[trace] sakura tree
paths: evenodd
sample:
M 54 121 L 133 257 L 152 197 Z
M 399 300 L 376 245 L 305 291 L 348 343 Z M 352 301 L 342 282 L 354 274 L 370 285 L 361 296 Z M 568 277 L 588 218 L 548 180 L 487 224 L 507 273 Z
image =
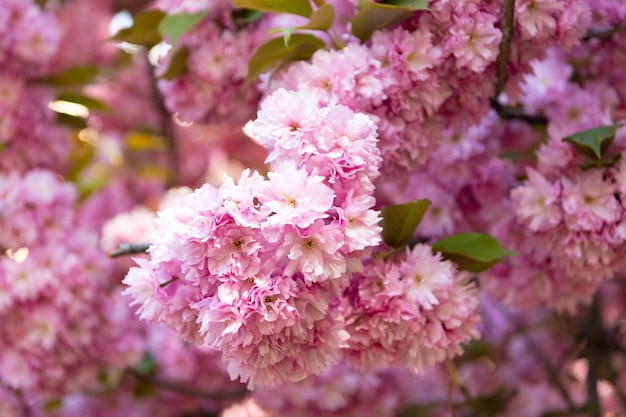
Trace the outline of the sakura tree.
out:
M 626 2 L 612 0 L 4 0 L 0 10 L 0 416 L 431 416 L 620 416 L 626 408 L 625 272 L 626 223 Z

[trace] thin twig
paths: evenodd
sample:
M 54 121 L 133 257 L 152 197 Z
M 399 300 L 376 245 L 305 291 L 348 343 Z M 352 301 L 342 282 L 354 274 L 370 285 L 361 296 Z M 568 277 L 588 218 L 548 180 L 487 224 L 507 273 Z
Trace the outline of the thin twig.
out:
M 607 38 L 613 36 L 615 33 L 626 30 L 626 24 L 619 24 L 612 27 L 605 29 L 588 29 L 586 33 L 581 40 L 585 41 L 589 40 L 593 38 Z
M 574 409 L 575 407 L 574 403 L 569 393 L 560 380 L 558 376 L 558 369 L 552 366 L 541 350 L 541 349 L 530 336 L 516 318 L 508 311 L 501 310 L 502 313 L 508 321 L 514 324 L 516 333 L 522 335 L 524 342 L 529 349 L 542 364 L 546 375 L 550 383 L 558 390 L 570 409 Z
M 163 136 L 167 144 L 168 150 L 169 170 L 168 185 L 173 186 L 177 184 L 178 152 L 172 115 L 165 105 L 165 99 L 161 91 L 158 87 L 158 79 L 154 69 L 149 61 L 147 63 L 149 75 L 151 83 L 152 95 L 155 101 L 155 105 L 160 119 L 159 133 Z
M 508 59 L 512 40 L 514 32 L 514 20 L 515 0 L 504 0 L 502 29 L 503 35 L 499 47 L 499 53 L 496 62 L 497 80 L 495 92 L 493 96 L 493 100 L 496 101 L 499 95 L 501 94 L 508 79 Z
M 151 384 L 155 387 L 178 393 L 183 395 L 211 399 L 242 399 L 250 392 L 246 389 L 223 391 L 206 391 L 194 388 L 182 386 L 168 381 L 149 376 L 147 376 L 133 370 L 129 370 L 130 375 L 144 382 Z
M 599 297 L 596 293 L 587 311 L 585 330 L 587 337 L 586 355 L 588 362 L 587 384 L 588 402 L 591 406 L 590 417 L 600 417 L 601 415 L 598 387 L 598 383 L 599 379 L 598 370 L 600 366 L 603 354 L 604 336 L 604 328 L 601 320 L 599 308 Z
M 146 253 L 150 247 L 150 243 L 123 243 L 119 244 L 117 249 L 110 252 L 106 257 L 113 258 L 136 254 Z
M 502 119 L 507 120 L 517 120 L 524 121 L 530 124 L 537 125 L 545 125 L 548 123 L 548 119 L 542 115 L 531 115 L 524 113 L 522 109 L 515 107 L 508 106 L 504 106 L 495 100 L 491 100 L 491 106 Z

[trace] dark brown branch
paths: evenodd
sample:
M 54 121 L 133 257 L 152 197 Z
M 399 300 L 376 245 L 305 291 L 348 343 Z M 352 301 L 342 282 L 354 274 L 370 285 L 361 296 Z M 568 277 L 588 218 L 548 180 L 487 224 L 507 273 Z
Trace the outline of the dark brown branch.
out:
M 612 36 L 618 32 L 622 31 L 626 31 L 626 24 L 619 24 L 607 29 L 588 29 L 586 33 L 581 40 L 586 41 L 595 38 L 607 38 Z
M 123 243 L 118 245 L 118 248 L 107 254 L 107 257 L 112 258 L 136 254 L 146 253 L 150 247 L 150 243 Z
M 600 316 L 599 301 L 598 294 L 596 294 L 587 312 L 585 331 L 587 338 L 586 354 L 588 362 L 587 385 L 588 402 L 591 407 L 590 413 L 591 417 L 600 417 L 601 415 L 598 387 L 599 376 L 598 371 L 600 368 L 604 354 L 603 347 L 605 343 L 604 327 Z
M 493 97 L 493 101 L 496 101 L 499 95 L 501 94 L 508 79 L 508 59 L 512 40 L 514 32 L 514 18 L 515 0 L 504 0 L 502 29 L 503 35 L 499 47 L 499 53 L 496 62 L 497 79 L 496 88 Z
M 206 391 L 194 388 L 183 386 L 164 380 L 159 379 L 152 376 L 148 376 L 129 369 L 129 373 L 134 377 L 143 382 L 149 383 L 155 387 L 178 393 L 187 396 L 218 400 L 223 399 L 243 399 L 247 395 L 249 391 L 245 389 L 222 391 Z
M 567 405 L 570 409 L 574 409 L 575 405 L 569 393 L 559 378 L 558 368 L 555 368 L 541 350 L 541 349 L 528 333 L 522 324 L 509 311 L 501 310 L 505 318 L 514 325 L 516 333 L 520 334 L 528 348 L 541 363 L 544 369 L 544 372 L 551 385 L 556 388 Z
M 545 125 L 548 123 L 548 119 L 542 115 L 530 115 L 525 113 L 522 109 L 515 107 L 508 106 L 504 106 L 495 100 L 492 100 L 491 105 L 492 109 L 494 109 L 501 119 L 508 120 L 517 120 L 524 121 L 528 123 L 533 124 Z

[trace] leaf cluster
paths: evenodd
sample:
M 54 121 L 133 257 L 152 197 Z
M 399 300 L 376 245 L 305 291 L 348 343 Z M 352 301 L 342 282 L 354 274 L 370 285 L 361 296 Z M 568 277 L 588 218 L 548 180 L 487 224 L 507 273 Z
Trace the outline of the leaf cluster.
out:
M 434 242 L 432 246 L 434 252 L 440 252 L 443 258 L 455 262 L 460 270 L 464 270 L 475 273 L 481 272 L 501 261 L 508 256 L 515 256 L 516 254 L 503 248 L 496 239 L 488 235 L 471 232 L 466 232 L 447 237 Z M 386 244 L 394 248 L 401 248 L 408 245 L 431 203 L 428 199 L 422 199 L 403 204 L 386 206 L 381 209 L 382 217 L 381 225 L 383 229 L 382 236 Z

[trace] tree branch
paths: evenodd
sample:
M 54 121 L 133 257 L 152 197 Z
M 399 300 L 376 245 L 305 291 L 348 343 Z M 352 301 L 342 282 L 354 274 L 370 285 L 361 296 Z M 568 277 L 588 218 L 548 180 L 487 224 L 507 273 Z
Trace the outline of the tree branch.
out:
M 587 384 L 588 402 L 591 407 L 590 413 L 591 417 L 600 417 L 601 415 L 598 387 L 598 382 L 599 378 L 598 371 L 601 365 L 604 354 L 603 349 L 605 338 L 604 329 L 600 315 L 599 304 L 599 296 L 596 294 L 587 312 L 585 327 L 585 333 L 587 336 L 586 354 L 588 362 Z
M 194 388 L 187 387 L 164 380 L 142 374 L 133 370 L 128 370 L 129 374 L 141 381 L 151 384 L 155 387 L 167 390 L 188 396 L 219 400 L 222 399 L 243 399 L 249 391 L 246 389 L 223 391 L 206 391 Z
M 514 32 L 514 20 L 515 0 L 504 0 L 502 29 L 503 35 L 499 47 L 499 53 L 496 62 L 497 79 L 496 88 L 493 97 L 493 101 L 497 101 L 498 96 L 501 94 L 508 79 L 508 69 L 507 67 L 510 48 Z
M 517 120 L 524 121 L 530 124 L 534 124 L 545 125 L 548 123 L 548 119 L 542 115 L 531 115 L 524 113 L 522 109 L 516 107 L 508 106 L 504 106 L 496 100 L 491 100 L 491 106 L 502 119 L 507 120 Z
M 114 258 L 135 254 L 147 253 L 151 243 L 123 243 L 118 245 L 118 248 L 114 250 L 107 254 L 107 257 Z
M 626 30 L 626 24 L 619 24 L 614 26 L 607 29 L 588 29 L 585 35 L 583 36 L 582 41 L 587 41 L 594 38 L 607 38 L 613 36 L 615 33 Z

